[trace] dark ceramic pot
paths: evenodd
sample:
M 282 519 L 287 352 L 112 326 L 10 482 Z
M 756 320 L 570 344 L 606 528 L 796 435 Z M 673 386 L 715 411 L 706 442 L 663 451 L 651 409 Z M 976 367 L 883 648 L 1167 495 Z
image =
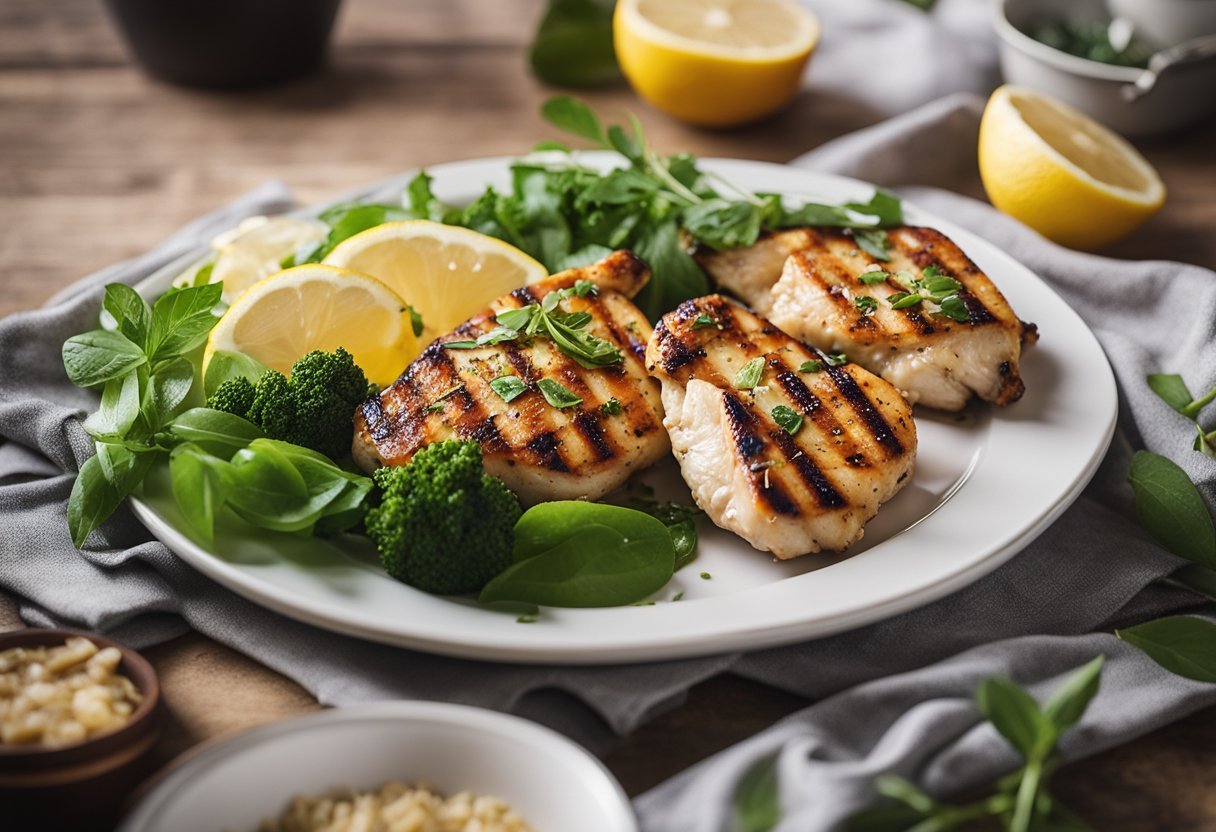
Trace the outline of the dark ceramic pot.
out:
M 321 64 L 341 0 L 107 0 L 107 5 L 131 52 L 150 75 L 172 83 L 197 87 L 229 89 L 251 88 L 285 82 L 312 72 Z

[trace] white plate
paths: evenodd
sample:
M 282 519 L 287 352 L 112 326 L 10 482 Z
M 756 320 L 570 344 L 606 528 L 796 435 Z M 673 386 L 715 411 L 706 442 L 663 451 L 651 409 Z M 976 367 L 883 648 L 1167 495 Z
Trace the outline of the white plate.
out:
M 119 832 L 218 832 L 253 832 L 265 817 L 276 816 L 296 794 L 323 794 L 335 789 L 375 790 L 384 782 L 425 783 L 443 796 L 466 790 L 502 799 L 537 831 L 636 832 L 637 828 L 628 799 L 617 782 L 598 760 L 562 735 L 521 719 L 473 707 L 425 702 L 399 702 L 345 708 L 258 727 L 198 751 L 158 781 L 119 828 Z
M 1021 318 L 1038 324 L 1043 338 L 1023 356 L 1026 396 L 1009 408 L 975 407 L 965 421 L 918 410 L 920 447 L 914 480 L 882 509 L 848 557 L 814 555 L 779 564 L 703 520 L 698 561 L 678 573 L 653 606 L 579 610 L 545 610 L 539 622 L 524 624 L 466 601 L 425 595 L 384 575 L 366 546 L 270 535 L 246 536 L 222 530 L 210 551 L 183 534 L 180 516 L 168 496 L 133 501 L 137 515 L 157 537 L 200 571 L 251 600 L 291 617 L 335 631 L 386 643 L 451 655 L 508 662 L 597 663 L 654 660 L 768 647 L 822 636 L 858 627 L 938 599 L 990 572 L 1034 539 L 1076 498 L 1095 470 L 1113 434 L 1117 407 L 1114 378 L 1099 343 L 1074 311 L 1037 277 L 999 248 L 948 222 L 906 204 L 907 221 L 936 227 L 955 240 L 998 285 Z M 771 164 L 734 160 L 704 160 L 704 167 L 756 192 L 777 192 L 835 203 L 869 198 L 874 188 L 858 181 Z M 439 197 L 457 203 L 472 200 L 489 184 L 508 186 L 506 158 L 448 164 L 430 168 Z M 688 499 L 673 461 L 649 472 L 662 491 Z M 151 293 L 164 290 L 171 277 L 166 272 L 141 289 Z M 664 602 L 682 591 L 679 603 Z M 586 157 L 605 164 L 605 155 Z

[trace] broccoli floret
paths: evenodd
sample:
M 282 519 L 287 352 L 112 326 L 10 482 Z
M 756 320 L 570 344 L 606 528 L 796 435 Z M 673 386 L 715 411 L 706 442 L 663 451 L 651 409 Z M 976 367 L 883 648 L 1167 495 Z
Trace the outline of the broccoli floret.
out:
M 353 411 L 366 398 L 369 387 L 368 381 L 349 353 L 340 348 L 332 353 L 317 351 L 311 352 L 293 364 L 290 378 L 274 370 L 267 371 L 255 385 L 242 378 L 225 381 L 207 402 L 210 407 L 245 417 L 264 431 L 268 436 L 315 450 L 331 458 L 340 459 L 350 452 L 353 436 Z
M 430 593 L 455 594 L 477 591 L 512 563 L 513 529 L 522 512 L 517 498 L 500 479 L 484 474 L 480 445 L 475 442 L 448 440 L 422 448 L 408 465 L 380 469 L 372 476 L 384 495 L 380 505 L 369 510 L 364 522 L 368 534 L 379 549 L 382 565 L 390 576 Z
M 224 381 L 207 402 L 207 407 L 242 417 L 246 417 L 255 397 L 255 387 L 249 380 L 243 377 L 237 377 Z

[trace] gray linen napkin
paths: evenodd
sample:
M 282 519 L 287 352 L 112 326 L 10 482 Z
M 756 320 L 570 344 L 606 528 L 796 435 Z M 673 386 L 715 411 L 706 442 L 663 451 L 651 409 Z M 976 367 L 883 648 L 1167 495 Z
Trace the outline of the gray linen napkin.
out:
M 67 383 L 58 356 L 63 339 L 92 325 L 105 281 L 133 282 L 248 214 L 283 209 L 287 196 L 281 187 L 270 186 L 185 229 L 149 254 L 87 279 L 45 308 L 0 320 L 0 494 L 0 589 L 16 598 L 24 620 L 38 624 L 63 623 L 103 630 L 138 646 L 172 637 L 188 625 L 299 681 L 323 703 L 336 705 L 391 698 L 431 698 L 521 712 L 595 745 L 679 702 L 690 685 L 727 669 L 817 699 L 892 673 L 911 671 L 994 641 L 1029 636 L 1073 636 L 1193 603 L 1188 594 L 1148 586 L 1177 567 L 1177 561 L 1146 540 L 1131 521 L 1123 478 L 1129 446 L 1144 441 L 1178 459 L 1188 455 L 1181 426 L 1171 429 L 1170 412 L 1159 413 L 1138 382 L 1147 369 L 1213 368 L 1211 334 L 1216 287 L 1206 270 L 1168 264 L 1121 264 L 1062 251 L 980 204 L 936 192 L 918 193 L 924 204 L 990 236 L 1053 280 L 1095 327 L 1103 327 L 1104 297 L 1117 280 L 1129 304 L 1141 303 L 1139 326 L 1126 328 L 1127 309 L 1115 309 L 1103 341 L 1117 359 L 1125 393 L 1124 432 L 1092 487 L 1039 541 L 984 580 L 926 608 L 841 636 L 777 650 L 629 667 L 576 668 L 498 665 L 444 658 L 366 643 L 299 624 L 245 601 L 200 575 L 153 540 L 124 509 L 75 552 L 67 535 L 63 512 L 73 473 L 90 449 L 77 419 L 95 401 Z M 821 169 L 842 170 L 892 183 L 915 182 L 959 186 L 924 160 L 974 155 L 974 103 L 956 99 L 927 108 L 823 150 Z M 683 777 L 638 803 L 651 828 L 690 828 L 666 809 L 697 789 L 698 778 Z M 1036 657 L 1016 665 L 1054 673 L 1071 662 L 1061 640 L 1031 641 Z M 1166 282 L 1188 291 L 1192 305 L 1172 310 L 1136 286 Z M 389 193 L 404 182 L 400 177 L 360 193 Z M 1168 333 L 1189 332 L 1186 343 L 1171 347 Z M 702 829 L 720 828 L 712 817 L 699 814 Z M 907 710 L 905 697 L 889 706 L 897 716 Z M 1195 390 L 1215 379 L 1187 377 Z M 1154 719 L 1182 712 L 1163 707 Z
M 973 695 L 980 680 L 994 674 L 1013 676 L 1042 700 L 1073 670 L 1100 653 L 1107 656 L 1101 691 L 1082 721 L 1061 743 L 1065 758 L 1075 759 L 1127 741 L 1216 701 L 1216 687 L 1175 677 L 1111 635 L 1098 632 L 1195 605 L 1194 595 L 1151 583 L 1177 564 L 1138 529 L 1125 480 L 1132 444 L 1169 455 L 1197 481 L 1209 504 L 1216 503 L 1216 464 L 1191 450 L 1192 433 L 1182 419 L 1154 396 L 1143 383 L 1146 373 L 1181 371 L 1195 391 L 1216 385 L 1216 275 L 1206 269 L 1167 262 L 1120 262 L 1061 249 L 985 205 L 945 191 L 903 187 L 916 182 L 972 192 L 977 188 L 975 150 L 982 100 L 960 94 L 834 142 L 795 161 L 797 165 L 855 176 L 900 190 L 917 204 L 958 222 L 1002 247 L 1046 279 L 1088 322 L 1109 355 L 1121 388 L 1119 430 L 1107 459 L 1084 494 L 1048 531 L 1011 562 L 970 587 L 923 609 L 833 638 L 743 657 L 731 670 L 813 698 L 835 694 L 640 796 L 635 803 L 645 832 L 716 832 L 731 829 L 732 797 L 741 778 L 756 765 L 774 765 L 784 817 L 777 832 L 828 830 L 874 798 L 873 779 L 884 772 L 900 773 L 942 796 L 986 782 L 1016 767 L 1017 755 L 978 714 Z

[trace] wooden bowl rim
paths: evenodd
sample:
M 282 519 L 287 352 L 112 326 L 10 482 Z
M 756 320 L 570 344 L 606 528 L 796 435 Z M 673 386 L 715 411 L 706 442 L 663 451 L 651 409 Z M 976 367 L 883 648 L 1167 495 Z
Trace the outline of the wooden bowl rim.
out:
M 58 746 L 0 744 L 0 766 L 6 767 L 21 763 L 40 767 L 76 763 L 88 758 L 108 753 L 133 742 L 153 725 L 152 719 L 160 703 L 160 686 L 156 671 L 146 659 L 133 649 L 98 634 L 66 628 L 29 628 L 0 633 L 0 651 L 18 647 L 52 646 L 64 643 L 68 637 L 83 637 L 103 648 L 112 646 L 120 650 L 122 658 L 117 669 L 132 681 L 141 695 L 141 702 L 125 724 L 111 731 L 74 743 Z

